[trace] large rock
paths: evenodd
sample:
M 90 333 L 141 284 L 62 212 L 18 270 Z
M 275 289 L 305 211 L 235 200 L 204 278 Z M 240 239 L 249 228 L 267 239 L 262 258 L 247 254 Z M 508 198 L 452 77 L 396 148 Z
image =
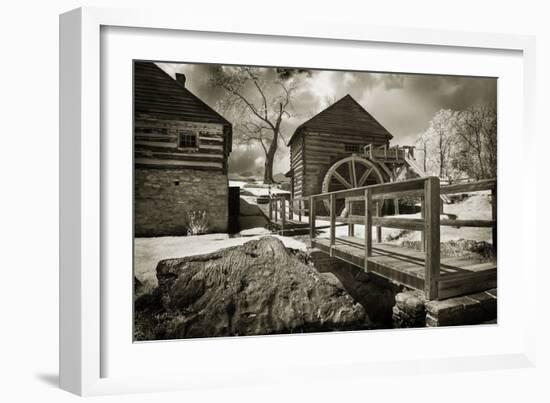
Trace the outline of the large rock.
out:
M 279 239 L 272 237 L 266 237 L 205 255 L 159 261 L 157 268 L 158 288 L 157 292 L 162 308 L 152 316 L 156 321 L 146 332 L 136 332 L 136 338 L 153 338 L 157 339 L 270 334 L 317 331 L 364 329 L 370 327 L 369 319 L 363 307 L 354 301 L 346 291 L 322 277 L 314 268 L 304 263 L 287 250 Z M 138 316 L 145 310 L 136 308 Z

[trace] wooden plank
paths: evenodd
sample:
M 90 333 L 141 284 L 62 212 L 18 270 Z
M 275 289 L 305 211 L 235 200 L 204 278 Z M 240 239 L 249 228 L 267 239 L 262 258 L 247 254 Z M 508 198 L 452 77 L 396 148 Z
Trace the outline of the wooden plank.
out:
M 352 207 L 351 203 L 346 200 L 345 205 L 345 206 L 348 216 L 352 215 L 353 211 L 352 212 Z M 352 223 L 348 223 L 348 236 L 353 237 L 354 235 L 354 224 Z
M 491 193 L 492 197 L 491 198 L 492 216 L 492 220 L 493 220 L 495 224 L 492 229 L 492 238 L 493 252 L 496 259 L 497 255 L 497 202 L 497 189 L 495 185 L 495 187 Z
M 203 149 L 216 150 L 222 151 L 224 150 L 223 146 L 219 145 L 211 145 L 199 143 L 199 149 Z
M 419 179 L 414 179 L 403 181 L 379 184 L 363 187 L 332 192 L 336 194 L 337 199 L 358 196 L 362 194 L 367 187 L 371 190 L 372 196 L 371 196 L 374 200 L 376 195 L 381 195 L 383 194 L 389 196 L 405 191 L 409 191 L 422 189 L 425 181 L 429 178 L 421 178 Z M 316 195 L 319 197 L 328 197 L 328 193 Z
M 134 133 L 136 140 L 156 141 L 156 140 L 177 142 L 177 135 L 166 134 L 160 133 L 162 134 L 154 133 L 148 133 L 136 132 Z
M 365 269 L 365 260 L 367 261 L 366 269 L 388 279 L 419 290 L 425 290 L 427 284 L 424 280 L 425 272 L 423 254 L 420 252 L 389 244 L 381 244 L 379 248 L 373 248 L 372 256 L 365 259 L 365 248 L 363 239 L 352 237 L 338 237 L 332 249 L 328 238 L 319 238 L 313 241 L 311 245 L 329 254 L 331 249 L 334 257 Z M 465 269 L 480 270 L 443 275 L 438 283 L 438 297 L 441 299 L 483 290 L 496 286 L 496 268 L 492 262 L 467 266 L 468 258 L 458 259 Z M 449 262 L 454 259 L 445 259 Z
M 367 264 L 368 260 L 372 255 L 372 231 L 373 219 L 371 211 L 372 201 L 370 189 L 366 189 L 364 194 L 365 200 L 365 215 L 364 220 L 365 242 L 365 270 L 367 270 Z
M 163 143 L 166 144 L 171 144 L 170 147 L 164 145 L 160 147 L 152 144 L 142 144 L 145 143 L 152 143 L 150 142 L 135 142 L 135 149 L 144 150 L 163 152 L 177 152 L 183 154 L 193 154 L 200 153 L 205 154 L 220 155 L 224 155 L 223 148 L 222 150 L 216 149 L 203 148 L 201 144 L 196 148 L 178 148 L 177 145 L 170 143 Z
M 208 137 L 200 135 L 199 134 L 200 141 L 204 141 L 204 140 L 208 141 L 217 142 L 224 142 L 224 138 L 222 137 L 212 137 L 208 136 Z
M 195 160 L 208 161 L 217 161 L 224 158 L 224 154 L 207 154 L 196 152 L 197 153 L 175 152 L 168 152 L 152 151 L 145 149 L 136 149 L 135 152 L 136 156 L 151 157 L 157 158 L 161 159 L 166 158 L 170 159 L 173 158 L 180 160 L 190 160 L 197 161 Z
M 425 282 L 425 295 L 428 300 L 438 299 L 438 284 L 440 268 L 440 194 L 439 179 L 434 177 L 429 177 L 424 183 L 425 196 L 424 197 L 426 209 L 425 216 L 426 261 Z
M 464 278 L 449 280 L 440 280 L 438 287 L 439 299 L 443 299 L 470 294 L 487 290 L 497 287 L 497 276 L 496 271 L 491 271 L 483 272 L 479 275 L 468 278 Z
M 376 217 L 378 218 L 382 218 L 382 202 L 378 200 L 377 202 L 376 200 Z M 377 243 L 381 243 L 382 241 L 382 227 L 380 226 L 376 226 L 376 237 Z
M 222 129 L 223 125 L 222 123 L 217 123 L 195 122 L 165 119 L 160 120 L 152 118 L 146 119 L 148 118 L 137 116 L 135 123 L 135 127 L 154 128 L 167 128 L 190 129 L 196 129 L 204 131 L 211 130 L 220 133 Z
M 177 142 L 173 142 L 153 141 L 147 141 L 137 140 L 133 143 L 136 145 L 151 146 L 156 147 L 169 148 L 176 149 L 177 147 Z
M 284 230 L 286 219 L 286 199 L 287 198 L 284 197 L 280 198 L 281 208 L 281 216 L 282 226 L 282 230 Z
M 474 281 L 477 279 L 484 278 L 488 276 L 492 276 L 496 277 L 497 273 L 497 268 L 490 264 L 485 263 L 480 265 L 484 267 L 492 267 L 484 270 L 475 271 L 471 271 L 447 274 L 440 277 L 440 282 L 447 281 L 471 280 Z
M 315 204 L 316 200 L 314 197 L 310 197 L 309 200 L 309 210 L 310 217 L 309 215 L 310 227 L 310 240 L 313 240 L 315 237 L 315 229 L 316 211 L 316 206 Z
M 330 244 L 331 246 L 335 244 L 335 236 L 336 214 L 336 199 L 334 195 L 331 195 L 330 200 Z
M 223 163 L 206 162 L 194 161 L 185 161 L 166 159 L 142 158 L 135 158 L 134 163 L 144 165 L 167 166 L 190 167 L 188 168 L 200 167 L 223 168 Z
M 425 231 L 424 228 L 421 232 L 421 250 L 424 251 L 426 250 L 425 239 Z M 421 219 L 424 220 L 425 220 L 425 200 L 422 196 L 421 201 Z
M 444 219 L 440 219 L 440 226 L 465 227 L 496 227 L 496 220 L 466 220 Z
M 464 193 L 480 191 L 496 189 L 496 179 L 488 179 L 474 182 L 449 185 L 441 187 L 440 192 L 442 194 L 449 194 Z
M 474 182 L 463 184 L 441 186 L 440 191 L 441 194 L 463 193 L 488 190 L 491 190 L 493 180 L 483 180 L 485 181 Z M 406 190 L 399 190 L 397 186 L 392 191 L 384 192 L 381 190 L 373 190 L 373 199 L 378 200 L 382 200 L 398 198 L 421 198 L 425 192 L 420 187 Z M 393 184 L 397 185 L 409 181 L 399 181 L 385 184 L 381 184 L 385 186 Z M 361 198 L 363 197 L 360 195 L 354 197 Z M 425 179 L 422 178 L 418 180 Z
M 424 230 L 425 225 L 424 220 L 420 219 L 416 219 L 387 217 L 375 217 L 372 219 L 373 225 L 389 228 L 407 229 L 408 230 L 420 231 Z

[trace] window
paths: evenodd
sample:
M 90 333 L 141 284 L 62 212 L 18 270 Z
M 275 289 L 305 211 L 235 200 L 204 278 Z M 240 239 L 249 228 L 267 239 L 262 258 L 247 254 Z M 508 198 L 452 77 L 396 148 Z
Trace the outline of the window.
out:
M 361 150 L 361 145 L 357 144 L 347 143 L 345 143 L 345 151 L 348 152 L 360 152 Z
M 178 136 L 178 148 L 189 149 L 194 149 L 198 148 L 198 136 L 196 133 L 188 131 L 183 131 L 185 132 L 180 132 Z

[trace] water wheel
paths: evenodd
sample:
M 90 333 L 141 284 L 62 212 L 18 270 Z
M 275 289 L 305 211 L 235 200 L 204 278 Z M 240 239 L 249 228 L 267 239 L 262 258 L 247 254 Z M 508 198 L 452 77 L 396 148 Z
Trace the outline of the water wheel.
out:
M 381 171 L 376 164 L 369 160 L 355 155 L 341 159 L 333 164 L 326 173 L 322 185 L 322 191 L 323 193 L 355 188 L 385 182 Z M 336 200 L 336 214 L 346 216 L 345 203 L 343 199 Z M 328 212 L 331 204 L 325 199 L 324 204 Z

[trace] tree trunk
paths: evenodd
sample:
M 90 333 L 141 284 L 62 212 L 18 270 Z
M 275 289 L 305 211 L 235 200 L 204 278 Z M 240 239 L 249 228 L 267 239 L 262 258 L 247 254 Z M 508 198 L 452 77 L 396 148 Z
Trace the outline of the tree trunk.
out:
M 264 166 L 264 184 L 273 184 L 273 168 L 274 158 L 277 150 L 278 138 L 278 131 L 276 128 L 273 132 L 273 139 L 271 143 L 267 152 L 265 161 Z

